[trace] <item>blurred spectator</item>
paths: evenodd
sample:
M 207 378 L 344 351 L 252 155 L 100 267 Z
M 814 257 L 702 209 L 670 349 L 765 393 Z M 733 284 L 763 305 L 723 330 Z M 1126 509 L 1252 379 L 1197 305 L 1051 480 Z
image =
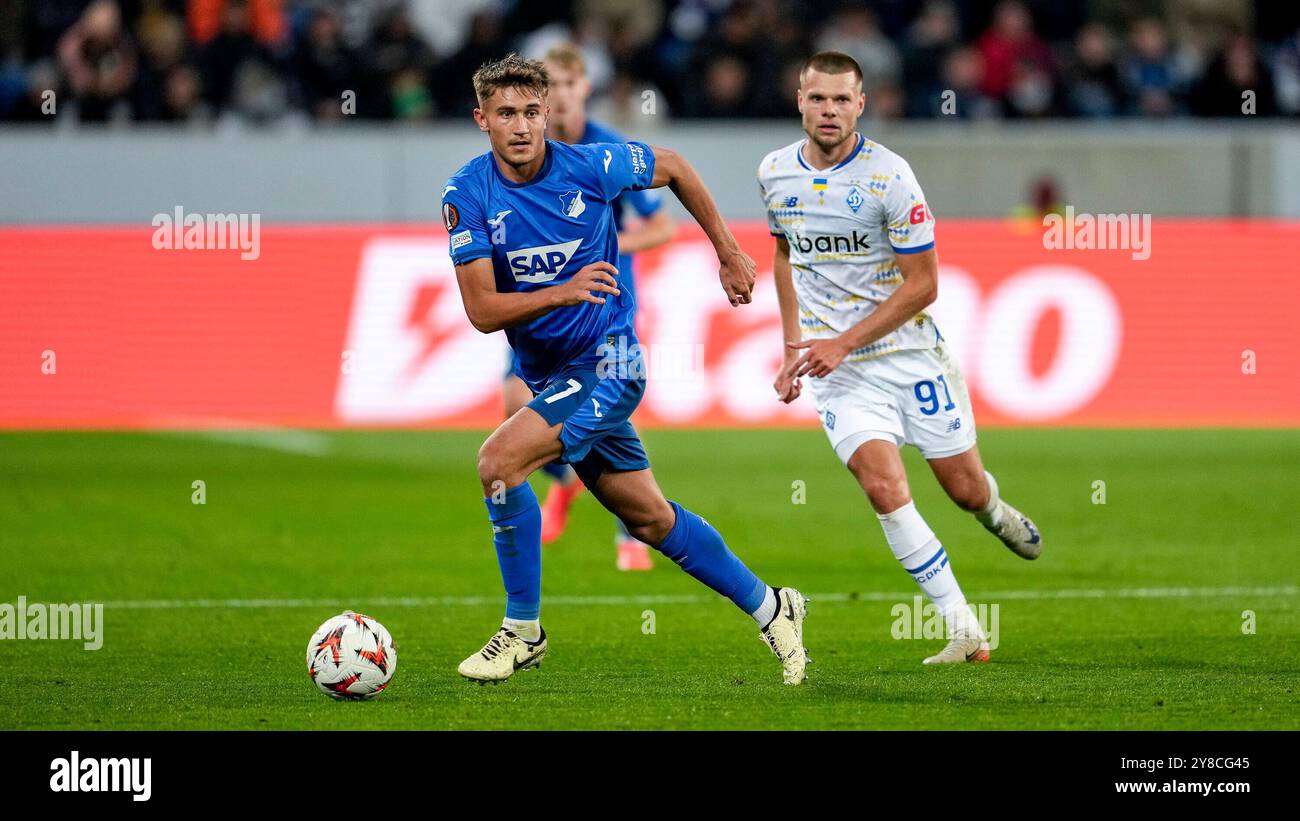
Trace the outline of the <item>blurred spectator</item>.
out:
M 1085 117 L 1113 117 L 1122 113 L 1124 93 L 1114 55 L 1114 43 L 1109 31 L 1100 23 L 1090 23 L 1082 28 L 1075 39 L 1073 54 L 1068 66 L 1066 76 L 1068 91 L 1066 97 L 1067 114 Z
M 27 60 L 35 60 L 56 54 L 59 38 L 74 25 L 88 6 L 87 0 L 26 0 L 26 17 L 24 53 Z
M 1300 5 L 1252 0 L 1090 0 L 1085 3 L 1027 0 L 554 0 L 545 3 L 516 0 L 0 0 L 0 120 L 49 120 L 40 105 L 53 89 L 68 122 L 114 120 L 272 123 L 287 119 L 326 121 L 344 117 L 345 92 L 355 91 L 355 114 L 362 119 L 464 118 L 476 106 L 469 78 L 480 65 L 514 50 L 533 55 L 559 39 L 580 43 L 593 85 L 592 106 L 605 106 L 618 120 L 646 125 L 669 110 L 681 117 L 785 118 L 793 111 L 798 68 L 815 49 L 837 49 L 851 54 L 862 64 L 869 117 L 1101 117 L 1238 116 L 1247 90 L 1260 117 L 1300 114 Z
M 941 80 L 944 90 L 939 97 L 931 100 L 931 116 L 954 116 L 964 119 L 981 119 L 999 116 L 1003 108 L 998 101 L 985 95 L 982 90 L 983 58 L 978 50 L 967 46 L 954 51 L 944 60 Z
M 59 70 L 52 60 L 45 60 L 32 65 L 22 78 L 19 93 L 8 109 L 5 119 L 17 122 L 53 122 L 58 114 L 57 100 L 62 92 Z M 46 105 L 47 101 L 54 101 L 53 111 Z
M 816 43 L 816 50 L 840 51 L 853 57 L 862 68 L 864 89 L 869 94 L 882 85 L 898 83 L 901 79 L 902 62 L 896 47 L 881 31 L 875 14 L 865 5 L 853 4 L 837 12 L 830 20 Z
M 26 13 L 26 4 L 29 0 L 8 0 L 0 5 L 0 65 L 21 59 L 23 48 L 23 24 Z
M 890 121 L 900 119 L 904 113 L 904 94 L 901 88 L 895 84 L 882 84 L 876 86 L 871 92 L 866 95 L 865 116 L 878 121 Z
M 1211 64 L 1191 94 L 1191 106 L 1194 113 L 1207 117 L 1239 117 L 1247 112 L 1259 116 L 1273 116 L 1278 112 L 1272 78 L 1249 38 L 1240 35 L 1233 38 L 1218 57 Z M 1247 107 L 1248 96 L 1252 105 Z
M 203 45 L 226 31 L 228 11 L 232 5 L 242 6 L 247 21 L 243 27 L 249 36 L 268 48 L 273 48 L 283 41 L 285 33 L 285 20 L 282 0 L 187 0 L 191 36 L 196 44 Z
M 132 105 L 134 118 L 144 121 L 168 120 L 166 96 L 169 77 L 181 64 L 186 54 L 187 46 L 185 25 L 179 17 L 163 13 L 146 17 L 137 28 L 142 59 L 135 85 L 132 91 Z
M 221 10 L 221 28 L 198 52 L 198 66 L 202 76 L 204 97 L 218 115 L 228 109 L 239 111 L 258 121 L 272 117 L 276 114 L 268 108 L 278 94 L 273 87 L 277 80 L 275 61 L 269 49 L 252 35 L 250 7 L 245 0 L 225 0 Z
M 1024 5 L 1016 0 L 1004 0 L 995 8 L 992 26 L 980 39 L 978 45 L 984 65 L 980 87 L 985 96 L 1010 104 L 1009 111 L 1034 114 L 1041 113 L 1045 98 L 1050 103 L 1052 76 L 1052 62 L 1049 48 L 1034 34 L 1032 18 Z
M 1162 23 L 1152 18 L 1145 18 L 1134 22 L 1129 34 L 1129 53 L 1123 62 L 1121 75 L 1134 112 L 1142 115 L 1160 117 L 1176 113 L 1183 84 L 1169 46 L 1168 36 Z
M 110 115 L 125 109 L 127 95 L 136 77 L 137 59 L 135 50 L 123 27 L 118 4 L 112 0 L 95 0 L 85 10 L 80 18 L 61 38 L 58 45 L 59 60 L 76 103 L 81 121 L 100 122 L 108 120 Z
M 752 78 L 747 64 L 737 54 L 717 54 L 704 66 L 699 94 L 692 95 L 690 112 L 695 116 L 705 118 L 742 118 L 753 115 L 749 103 Z
M 438 69 L 437 101 L 440 111 L 447 115 L 468 116 L 477 105 L 471 83 L 472 75 L 484 62 L 504 56 L 507 50 L 499 39 L 500 20 L 495 13 L 482 12 L 472 16 L 466 41 L 458 51 L 440 65 Z
M 343 117 L 345 92 L 351 91 L 355 95 L 362 92 L 357 56 L 343 43 L 341 20 L 331 8 L 321 8 L 313 13 L 303 38 L 297 48 L 293 64 L 304 106 L 315 119 L 325 121 L 339 120 Z M 357 100 L 353 96 L 351 113 L 357 113 Z
M 1274 84 L 1280 113 L 1293 115 L 1300 112 L 1300 29 L 1297 29 L 1279 44 L 1276 52 L 1274 72 Z
M 368 97 L 366 109 L 371 115 L 387 119 L 426 119 L 434 114 L 434 101 L 429 84 L 435 61 L 434 52 L 415 30 L 404 7 L 396 7 L 383 18 L 377 31 L 365 48 Z
M 202 125 L 210 121 L 211 113 L 202 96 L 202 86 L 197 70 L 191 65 L 183 64 L 175 67 L 167 74 L 162 108 L 159 119 L 168 122 Z
M 903 56 L 904 73 L 908 86 L 905 112 L 910 116 L 929 116 L 945 87 L 942 81 L 943 63 L 947 56 L 960 45 L 960 21 L 956 8 L 950 0 L 930 0 L 907 33 Z

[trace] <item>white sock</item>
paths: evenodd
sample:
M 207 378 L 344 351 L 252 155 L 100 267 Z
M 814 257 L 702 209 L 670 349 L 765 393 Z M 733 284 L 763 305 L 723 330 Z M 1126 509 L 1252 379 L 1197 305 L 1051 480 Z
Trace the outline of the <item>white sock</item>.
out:
M 986 505 L 982 510 L 975 513 L 975 517 L 983 524 L 990 527 L 996 527 L 1001 520 L 1000 499 L 998 484 L 991 473 L 985 470 L 984 474 L 988 483 L 989 493 L 989 499 Z
M 888 514 L 877 514 L 889 545 L 895 556 L 947 620 L 950 612 L 957 608 L 969 609 L 944 549 L 933 532 L 916 509 L 914 502 L 910 501 L 906 505 Z
M 955 607 L 944 613 L 945 625 L 950 639 L 955 633 L 975 634 L 983 638 L 987 638 L 974 613 L 968 604 L 964 604 L 959 607 Z
M 530 643 L 537 642 L 541 636 L 540 620 L 515 620 L 507 618 L 502 621 L 502 626 L 521 638 Z
M 767 586 L 764 596 L 763 603 L 751 615 L 761 628 L 766 628 L 776 614 L 779 603 L 773 587 Z

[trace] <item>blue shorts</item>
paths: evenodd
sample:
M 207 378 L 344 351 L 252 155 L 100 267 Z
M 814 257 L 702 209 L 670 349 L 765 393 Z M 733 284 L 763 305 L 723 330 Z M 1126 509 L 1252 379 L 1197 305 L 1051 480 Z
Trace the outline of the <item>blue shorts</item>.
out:
M 544 388 L 528 405 L 552 425 L 562 424 L 560 439 L 564 449 L 559 461 L 571 464 L 584 482 L 590 485 L 605 471 L 626 471 L 648 469 L 650 464 L 643 446 L 629 419 L 644 394 L 646 385 L 644 377 L 616 378 L 610 375 L 598 376 L 596 366 L 592 363 L 563 372 Z

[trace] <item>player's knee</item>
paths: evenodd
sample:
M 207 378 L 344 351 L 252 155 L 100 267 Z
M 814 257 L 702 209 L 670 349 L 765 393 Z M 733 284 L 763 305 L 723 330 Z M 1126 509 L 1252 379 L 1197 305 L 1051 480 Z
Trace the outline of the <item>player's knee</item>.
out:
M 989 503 L 989 489 L 982 472 L 978 475 L 964 476 L 957 480 L 949 482 L 945 488 L 953 502 L 962 509 L 969 512 L 977 512 L 981 510 Z
M 872 506 L 879 513 L 889 513 L 907 504 L 910 500 L 910 493 L 905 478 L 885 475 L 872 475 L 858 478 Z
M 512 487 L 520 483 L 523 477 L 517 475 L 519 471 L 507 453 L 490 441 L 481 446 L 478 456 L 478 472 L 481 484 L 487 494 L 497 487 Z
M 671 506 L 666 501 L 661 504 L 656 504 L 641 511 L 637 511 L 625 517 L 623 521 L 629 533 L 639 541 L 654 546 L 662 544 L 674 526 L 675 515 Z

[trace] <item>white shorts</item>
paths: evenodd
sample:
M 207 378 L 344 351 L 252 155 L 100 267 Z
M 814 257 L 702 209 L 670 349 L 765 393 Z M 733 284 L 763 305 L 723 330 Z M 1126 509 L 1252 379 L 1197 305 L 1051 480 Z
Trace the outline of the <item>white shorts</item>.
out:
M 864 442 L 874 439 L 889 441 L 899 447 L 908 443 L 918 448 L 926 459 L 954 456 L 974 447 L 976 437 L 975 422 L 965 382 L 942 340 L 934 348 L 902 350 L 862 362 L 841 364 L 824 378 L 809 380 L 817 410 L 836 454 L 844 464 Z

